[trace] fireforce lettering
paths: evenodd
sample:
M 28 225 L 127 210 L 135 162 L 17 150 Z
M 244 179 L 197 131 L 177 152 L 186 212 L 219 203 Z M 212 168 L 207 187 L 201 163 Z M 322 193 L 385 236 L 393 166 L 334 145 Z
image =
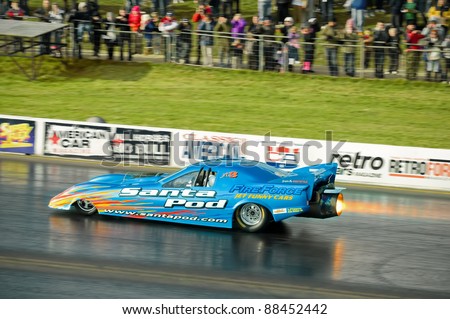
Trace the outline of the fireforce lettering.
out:
M 262 194 L 267 193 L 271 194 L 292 195 L 300 195 L 304 189 L 302 188 L 276 187 L 273 185 L 267 185 L 258 187 L 252 186 L 238 185 L 234 185 L 230 190 L 231 193 L 237 192 L 240 193 L 245 193 Z

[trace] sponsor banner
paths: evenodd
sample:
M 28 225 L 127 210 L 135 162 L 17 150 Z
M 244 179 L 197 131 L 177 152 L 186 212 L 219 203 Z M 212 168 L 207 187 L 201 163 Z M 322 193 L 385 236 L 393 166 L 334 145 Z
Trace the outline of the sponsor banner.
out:
M 74 125 L 59 123 L 46 123 L 45 133 L 44 154 L 47 155 L 53 155 L 73 157 L 78 157 L 100 159 L 111 155 L 110 144 L 110 138 L 111 128 L 107 127 L 84 124 L 72 124 Z
M 243 158 L 263 162 L 275 167 L 286 169 L 292 169 L 305 165 L 301 156 L 304 145 L 307 141 L 298 139 L 294 140 L 292 139 L 272 138 L 270 135 L 262 136 L 220 133 L 196 131 L 179 131 L 174 133 L 173 144 L 174 165 L 181 167 L 196 163 L 200 161 L 226 158 L 233 159 Z M 316 152 L 312 152 L 314 157 L 318 156 Z M 309 155 L 306 151 L 305 155 Z
M 19 117 L 0 115 L 0 152 L 14 152 L 99 159 L 115 164 L 120 161 L 164 166 L 183 167 L 200 161 L 221 158 L 244 158 L 266 163 L 272 166 L 288 170 L 328 162 L 338 163 L 337 182 L 342 182 L 388 186 L 442 190 L 450 191 L 450 150 L 342 142 L 333 140 L 331 132 L 326 132 L 326 140 L 313 140 L 273 137 L 268 134 L 261 136 L 211 132 L 125 126 L 121 125 L 99 124 Z M 234 174 L 226 177 L 234 178 Z
M 444 190 L 450 190 L 450 150 L 418 148 L 414 147 L 401 147 L 384 145 L 351 143 L 347 143 L 337 151 L 331 154 L 331 161 L 338 163 L 337 181 L 355 183 L 372 184 L 384 186 L 397 186 L 409 188 L 418 188 Z
M 171 137 L 171 131 L 155 131 L 143 129 L 127 128 L 118 127 L 112 129 L 111 140 L 111 146 L 112 156 L 114 161 L 121 161 L 129 163 L 135 163 L 165 166 L 170 165 L 171 153 L 170 149 Z
M 17 153 L 34 154 L 35 138 L 35 134 L 36 122 L 27 120 L 6 118 L 0 117 L 0 152 L 10 152 Z

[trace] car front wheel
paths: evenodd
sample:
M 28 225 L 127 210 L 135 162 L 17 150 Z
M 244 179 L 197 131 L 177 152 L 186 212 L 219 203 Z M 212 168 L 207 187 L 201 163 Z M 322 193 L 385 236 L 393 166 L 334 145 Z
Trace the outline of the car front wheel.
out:
M 76 201 L 75 206 L 80 213 L 90 216 L 95 214 L 97 211 L 96 207 L 89 201 L 84 199 L 81 199 Z
M 247 203 L 240 207 L 236 212 L 236 220 L 239 227 L 243 230 L 249 232 L 256 232 L 263 229 L 267 224 L 269 220 L 269 215 L 264 207 L 254 203 Z

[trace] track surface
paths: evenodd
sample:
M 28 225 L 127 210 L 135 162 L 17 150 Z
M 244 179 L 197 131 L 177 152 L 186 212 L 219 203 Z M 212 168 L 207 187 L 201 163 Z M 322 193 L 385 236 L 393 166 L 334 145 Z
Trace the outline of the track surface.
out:
M 59 161 L 0 155 L 0 298 L 450 298 L 450 195 L 425 192 L 410 192 L 371 188 L 348 188 L 345 192 L 347 210 L 341 217 L 324 220 L 294 218 L 272 227 L 264 234 L 248 234 L 233 230 L 225 230 L 98 216 L 90 218 L 64 212 L 50 210 L 47 205 L 50 198 L 71 185 L 112 171 L 97 164 L 78 164 Z

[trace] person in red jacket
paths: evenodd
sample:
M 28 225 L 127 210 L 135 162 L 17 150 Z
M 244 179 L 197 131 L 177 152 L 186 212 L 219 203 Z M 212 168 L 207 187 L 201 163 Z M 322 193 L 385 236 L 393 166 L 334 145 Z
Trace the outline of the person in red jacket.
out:
M 141 24 L 141 18 L 140 7 L 138 6 L 134 6 L 131 11 L 128 18 L 128 22 L 130 26 L 131 31 L 134 32 L 138 32 Z
M 11 8 L 7 11 L 6 12 L 6 16 L 10 19 L 18 20 L 22 20 L 25 14 L 25 11 L 19 7 L 19 4 L 17 0 L 13 0 L 11 3 Z
M 405 51 L 406 55 L 406 63 L 407 67 L 406 74 L 406 78 L 409 80 L 416 80 L 422 53 L 422 46 L 419 45 L 419 41 L 425 36 L 420 33 L 420 31 L 416 29 L 415 25 L 411 24 L 407 26 L 406 36 L 407 48 Z

